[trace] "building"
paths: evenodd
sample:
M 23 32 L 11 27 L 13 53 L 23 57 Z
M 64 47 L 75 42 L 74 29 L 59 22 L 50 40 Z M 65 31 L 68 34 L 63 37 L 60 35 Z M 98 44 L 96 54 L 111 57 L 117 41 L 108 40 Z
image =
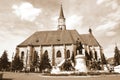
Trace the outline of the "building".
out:
M 85 55 L 85 50 L 89 52 L 92 51 L 93 58 L 95 58 L 95 52 L 97 52 L 96 56 L 99 58 L 100 58 L 100 45 L 93 35 L 92 31 L 90 28 L 88 34 L 80 34 L 75 30 L 68 30 L 66 29 L 67 27 L 65 23 L 65 19 L 63 9 L 61 4 L 60 10 L 60 14 L 58 20 L 58 30 L 50 31 L 38 31 L 34 33 L 34 34 L 27 38 L 27 39 L 17 46 L 17 51 L 19 54 L 19 55 L 24 62 L 24 66 L 28 68 L 30 68 L 30 65 L 33 59 L 34 59 L 34 55 L 37 54 L 39 55 L 39 60 L 41 60 L 42 53 L 43 54 L 48 53 L 48 56 L 50 60 L 50 62 L 52 66 L 56 66 L 58 65 L 64 60 L 68 58 L 71 58 L 72 54 L 78 55 L 76 54 L 81 54 Z M 82 46 L 81 51 L 80 48 L 81 44 Z

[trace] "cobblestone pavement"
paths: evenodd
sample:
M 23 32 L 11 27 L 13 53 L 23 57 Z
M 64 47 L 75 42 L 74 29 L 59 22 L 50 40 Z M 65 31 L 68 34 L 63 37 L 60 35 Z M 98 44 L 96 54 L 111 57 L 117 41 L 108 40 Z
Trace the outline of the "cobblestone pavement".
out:
M 3 72 L 3 80 L 119 80 L 120 78 L 120 74 L 114 75 L 106 75 L 92 76 L 44 76 L 40 73 L 19 73 L 7 72 Z

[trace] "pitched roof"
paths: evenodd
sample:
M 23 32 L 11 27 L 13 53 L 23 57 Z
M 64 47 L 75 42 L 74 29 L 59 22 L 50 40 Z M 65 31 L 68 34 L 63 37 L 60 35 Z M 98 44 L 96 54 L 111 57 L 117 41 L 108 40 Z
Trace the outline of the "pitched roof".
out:
M 100 46 L 100 45 L 93 35 L 94 34 L 80 34 L 81 37 L 85 45 L 86 44 L 90 46 Z
M 40 31 L 36 32 L 28 38 L 23 42 L 22 43 L 18 45 L 18 47 L 23 46 L 32 45 L 36 46 L 39 45 L 37 46 L 42 45 L 53 45 L 68 44 L 75 44 L 75 43 L 78 37 L 79 38 L 81 39 L 79 40 L 84 41 L 82 40 L 81 40 L 82 38 L 80 38 L 79 34 L 76 30 L 57 30 L 55 31 Z
M 84 44 L 88 45 L 92 46 L 90 45 L 95 46 L 100 46 L 99 44 L 92 34 L 80 34 L 75 30 L 56 30 L 54 31 L 40 31 L 36 32 L 20 44 L 19 43 L 18 47 L 31 45 L 35 46 L 46 45 L 56 45 L 71 44 L 75 44 L 79 37 L 79 41 L 81 41 L 83 45 Z

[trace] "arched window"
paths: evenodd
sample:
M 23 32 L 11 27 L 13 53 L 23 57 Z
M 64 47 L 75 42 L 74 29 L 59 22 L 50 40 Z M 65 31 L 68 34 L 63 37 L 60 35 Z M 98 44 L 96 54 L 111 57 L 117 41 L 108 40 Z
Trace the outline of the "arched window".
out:
M 48 59 L 48 51 L 46 49 L 44 53 L 42 56 L 43 57 L 47 57 Z
M 34 51 L 34 55 L 38 55 L 38 52 L 36 51 Z
M 21 60 L 23 60 L 24 56 L 24 51 L 22 51 L 21 54 Z
M 71 51 L 67 50 L 66 57 L 69 58 L 70 58 L 70 52 Z
M 57 51 L 57 55 L 55 56 L 60 57 L 61 57 L 61 52 L 59 51 L 61 50 Z
M 95 51 L 95 59 L 97 60 L 98 59 L 97 56 L 97 51 Z
M 44 60 L 49 62 L 50 61 L 49 58 L 48 52 L 49 51 L 45 50 L 44 55 L 43 53 L 41 59 L 42 57 L 41 61 L 42 59 L 44 62 Z
M 45 49 L 44 55 L 48 55 L 48 51 L 46 50 Z
M 91 60 L 93 58 L 93 54 L 91 49 L 89 52 L 89 53 Z

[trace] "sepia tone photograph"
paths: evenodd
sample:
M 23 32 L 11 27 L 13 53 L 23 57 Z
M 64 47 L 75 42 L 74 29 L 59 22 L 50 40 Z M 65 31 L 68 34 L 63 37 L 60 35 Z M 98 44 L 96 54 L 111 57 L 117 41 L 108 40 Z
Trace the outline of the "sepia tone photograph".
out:
M 0 3 L 0 61 L 0 80 L 63 80 L 119 80 L 120 78 L 120 21 L 120 0 L 1 0 Z

